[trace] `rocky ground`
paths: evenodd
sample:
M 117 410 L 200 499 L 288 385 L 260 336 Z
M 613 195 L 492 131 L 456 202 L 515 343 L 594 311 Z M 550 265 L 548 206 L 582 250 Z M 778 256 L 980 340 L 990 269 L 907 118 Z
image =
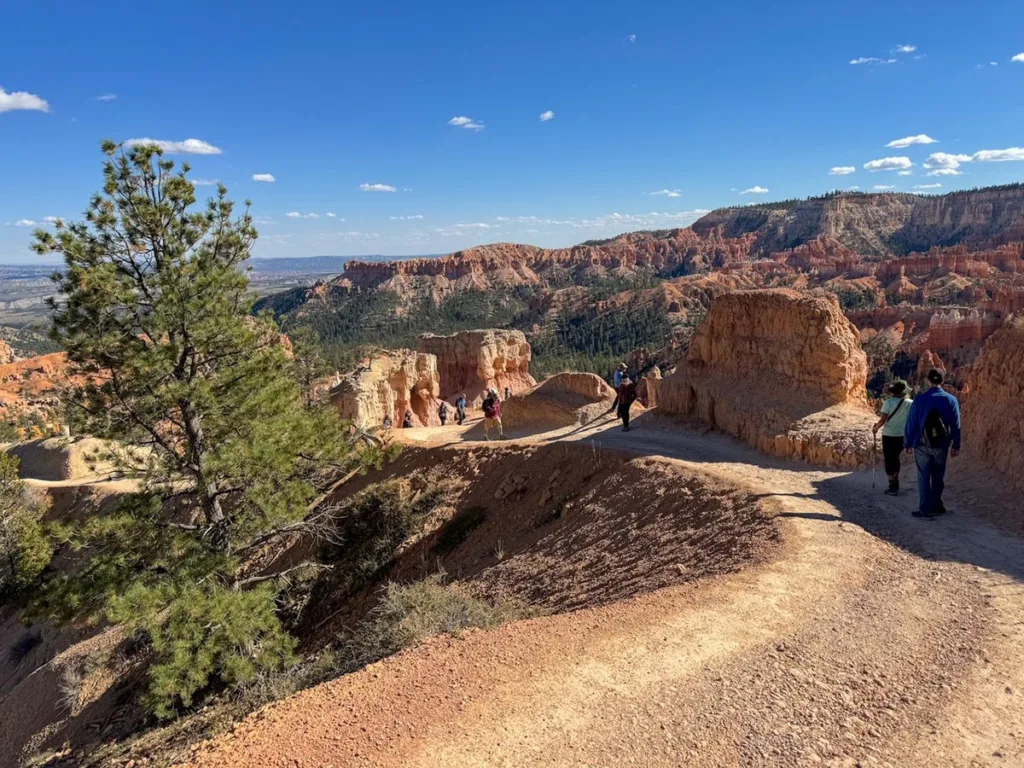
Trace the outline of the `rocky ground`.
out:
M 705 472 L 771 499 L 787 541 L 774 559 L 731 574 L 652 591 L 629 599 L 431 642 L 262 710 L 220 739 L 196 750 L 192 766 L 679 766 L 1012 766 L 1024 764 L 1024 670 L 1019 649 L 1024 638 L 1024 542 L 981 520 L 1001 515 L 994 494 L 950 488 L 951 515 L 929 523 L 910 518 L 914 489 L 896 500 L 882 495 L 868 472 L 833 472 L 767 458 L 723 435 L 693 431 L 648 414 L 626 435 L 609 418 L 578 429 L 524 438 L 523 444 L 564 440 L 633 453 Z M 402 438 L 432 445 L 461 439 L 456 428 L 403 431 Z

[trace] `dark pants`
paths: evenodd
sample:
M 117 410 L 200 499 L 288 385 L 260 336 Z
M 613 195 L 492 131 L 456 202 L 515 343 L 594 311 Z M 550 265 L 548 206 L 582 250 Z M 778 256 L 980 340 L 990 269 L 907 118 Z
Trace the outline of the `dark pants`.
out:
M 618 400 L 619 396 L 618 389 L 615 389 L 616 397 L 611 406 L 609 413 L 617 411 L 618 407 Z
M 902 436 L 890 436 L 882 435 L 882 443 L 885 472 L 891 477 L 896 476 L 898 485 L 898 476 L 900 472 L 901 464 L 900 458 L 904 447 L 904 440 Z
M 944 477 L 949 446 L 933 447 L 919 445 L 913 449 L 917 468 L 919 493 L 919 510 L 932 515 L 943 508 L 941 497 L 944 489 Z
M 620 404 L 617 409 L 617 415 L 622 421 L 624 428 L 629 429 L 630 411 L 630 404 Z
M 466 413 L 464 409 L 460 408 L 457 411 L 457 421 L 459 425 L 462 425 L 465 419 Z

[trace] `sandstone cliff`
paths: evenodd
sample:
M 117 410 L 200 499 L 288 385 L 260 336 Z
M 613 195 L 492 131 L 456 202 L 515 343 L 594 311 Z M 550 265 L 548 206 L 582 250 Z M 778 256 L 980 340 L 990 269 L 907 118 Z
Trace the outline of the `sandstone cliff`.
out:
M 387 350 L 374 355 L 354 372 L 344 377 L 330 392 L 330 397 L 343 419 L 350 420 L 359 427 L 368 428 L 382 426 L 385 416 L 391 416 L 395 428 L 400 427 L 407 409 L 412 412 L 414 426 L 431 426 L 440 424 L 437 414 L 440 390 L 437 359 L 432 355 L 409 350 Z
M 471 402 L 483 400 L 483 394 L 488 387 L 496 387 L 503 397 L 505 387 L 509 387 L 515 393 L 521 393 L 536 383 L 529 371 L 531 349 L 524 332 L 516 330 L 487 329 L 461 332 L 447 336 L 424 334 L 418 338 L 417 347 L 419 351 L 436 357 L 440 379 L 441 398 L 453 400 L 465 392 Z
M 0 339 L 0 365 L 6 365 L 14 362 L 15 357 L 12 348 L 2 339 Z
M 965 455 L 979 459 L 999 472 L 1018 493 L 1024 493 L 1024 420 L 1021 416 L 1021 404 L 1024 400 L 1024 316 L 1012 320 L 989 339 L 971 369 L 970 394 L 965 403 L 963 414 L 963 438 Z M 1015 501 L 1018 511 L 1022 508 L 1019 495 Z
M 854 466 L 870 462 L 870 426 L 874 415 L 868 410 L 865 392 L 867 365 L 856 328 L 844 317 L 835 298 L 816 298 L 785 289 L 735 292 L 718 297 L 692 340 L 686 361 L 670 377 L 649 382 L 655 388 L 658 407 L 660 411 L 693 416 L 716 426 L 768 453 L 833 465 Z

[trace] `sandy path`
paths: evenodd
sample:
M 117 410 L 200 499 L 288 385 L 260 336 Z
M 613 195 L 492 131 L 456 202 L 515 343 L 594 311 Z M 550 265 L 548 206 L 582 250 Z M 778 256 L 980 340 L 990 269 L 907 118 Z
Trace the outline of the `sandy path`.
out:
M 954 516 L 928 523 L 911 518 L 912 494 L 893 500 L 872 489 L 870 474 L 829 472 L 770 460 L 723 436 L 691 432 L 649 417 L 627 436 L 606 422 L 585 430 L 532 437 L 531 441 L 562 439 L 682 461 L 777 497 L 791 535 L 784 556 L 764 567 L 708 582 L 668 589 L 616 604 L 435 641 L 265 709 L 198 754 L 197 766 L 577 766 L 634 765 L 751 766 L 828 765 L 957 766 L 1024 765 L 1024 594 L 1021 587 L 1024 544 L 972 519 L 950 493 Z M 450 430 L 418 430 L 402 436 L 435 443 L 457 434 Z

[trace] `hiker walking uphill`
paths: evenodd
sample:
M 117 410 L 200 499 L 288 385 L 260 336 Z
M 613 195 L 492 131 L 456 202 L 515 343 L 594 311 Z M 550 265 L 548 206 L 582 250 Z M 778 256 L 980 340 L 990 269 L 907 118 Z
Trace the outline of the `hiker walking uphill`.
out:
M 907 451 L 914 454 L 917 468 L 919 492 L 919 509 L 913 513 L 915 517 L 931 519 L 946 512 L 942 500 L 947 454 L 958 456 L 961 444 L 961 418 L 958 400 L 941 388 L 944 378 L 943 372 L 933 368 L 926 377 L 931 387 L 914 399 L 905 426 L 904 439 Z
M 456 400 L 455 407 L 456 405 L 456 419 L 459 426 L 463 425 L 466 417 L 467 400 L 465 392 Z
M 438 415 L 441 425 L 445 427 L 449 413 L 449 407 L 447 403 L 442 401 L 441 405 L 439 407 L 438 411 Z
M 630 410 L 631 406 L 637 398 L 636 388 L 632 381 L 628 376 L 624 376 L 619 387 L 617 401 L 617 415 L 622 420 L 623 426 L 623 431 L 629 432 Z
M 880 418 L 873 426 L 873 432 L 876 436 L 880 428 L 882 432 L 882 443 L 885 471 L 889 479 L 889 484 L 885 494 L 893 496 L 899 495 L 900 456 L 904 449 L 904 430 L 913 402 L 908 395 L 906 382 L 898 379 L 889 386 L 889 392 L 892 396 L 885 401 L 880 410 Z
M 500 440 L 504 438 L 500 412 L 501 403 L 496 390 L 492 388 L 487 391 L 486 396 L 482 403 L 482 407 L 484 414 L 484 429 L 485 439 L 490 440 L 490 431 L 492 427 L 497 426 Z
M 616 412 L 619 402 L 619 391 L 622 385 L 627 369 L 626 363 L 621 363 L 613 374 L 612 383 L 613 387 L 616 393 L 616 399 L 612 404 L 609 413 Z

